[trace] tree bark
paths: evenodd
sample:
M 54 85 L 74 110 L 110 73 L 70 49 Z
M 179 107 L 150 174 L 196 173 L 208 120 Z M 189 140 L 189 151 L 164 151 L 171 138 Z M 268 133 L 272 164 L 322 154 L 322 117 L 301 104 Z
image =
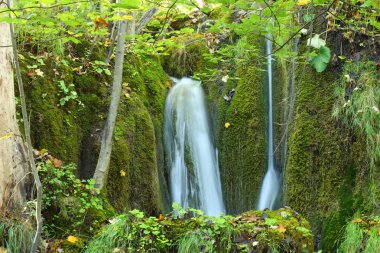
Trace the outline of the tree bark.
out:
M 142 16 L 138 22 L 135 27 L 135 34 L 140 34 L 142 30 L 146 25 L 152 18 L 157 12 L 160 9 L 156 7 L 153 7 L 145 12 Z
M 29 170 L 29 166 L 23 141 L 21 137 L 17 122 L 16 115 L 15 101 L 14 82 L 12 63 L 13 56 L 12 47 L 8 47 L 12 44 L 10 29 L 10 25 L 6 23 L 0 23 L 0 111 L 0 213 L 9 211 L 14 208 L 19 207 L 25 202 L 25 178 Z M 0 10 L 7 6 L 4 4 L 0 4 Z
M 123 20 L 124 21 L 120 21 L 118 32 L 118 39 L 117 43 L 115 64 L 114 73 L 114 77 L 112 90 L 111 97 L 111 102 L 107 119 L 105 126 L 104 126 L 101 143 L 101 148 L 99 156 L 97 165 L 94 173 L 95 185 L 96 188 L 101 190 L 102 189 L 107 178 L 110 159 L 112 150 L 113 136 L 121 93 L 122 88 L 121 84 L 122 80 L 123 65 L 124 59 L 125 39 L 127 27 L 127 21 Z

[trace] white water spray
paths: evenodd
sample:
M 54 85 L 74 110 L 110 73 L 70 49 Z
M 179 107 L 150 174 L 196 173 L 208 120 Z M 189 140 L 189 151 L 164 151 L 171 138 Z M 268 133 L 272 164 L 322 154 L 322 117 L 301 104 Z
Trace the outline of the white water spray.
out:
M 172 201 L 179 203 L 185 208 L 189 206 L 203 210 L 208 215 L 220 215 L 225 212 L 222 195 L 218 164 L 217 151 L 212 143 L 211 138 L 206 107 L 204 100 L 204 94 L 199 82 L 189 78 L 183 78 L 179 80 L 173 78 L 176 84 L 169 93 L 166 101 L 165 112 L 165 143 L 168 160 L 170 167 L 170 186 Z
M 278 174 L 274 167 L 274 162 L 273 139 L 273 128 L 272 105 L 272 55 L 271 57 L 272 49 L 272 42 L 268 39 L 266 39 L 266 49 L 267 61 L 268 83 L 268 98 L 269 96 L 268 117 L 269 121 L 268 126 L 268 169 L 263 182 L 260 194 L 258 209 L 262 210 L 266 208 L 273 209 L 274 207 L 279 190 L 279 179 Z

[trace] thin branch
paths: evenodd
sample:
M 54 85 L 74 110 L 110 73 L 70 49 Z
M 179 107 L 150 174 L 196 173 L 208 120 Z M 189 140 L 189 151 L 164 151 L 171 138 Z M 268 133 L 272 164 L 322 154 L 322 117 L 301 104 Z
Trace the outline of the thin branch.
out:
M 164 29 L 166 24 L 167 24 L 169 16 L 169 14 L 172 9 L 176 4 L 178 0 L 175 0 L 171 6 L 169 8 L 166 13 L 166 16 L 163 24 L 161 28 L 159 33 L 156 36 L 154 43 L 155 44 L 157 40 L 160 36 L 162 33 Z
M 106 61 L 104 62 L 108 65 L 110 62 L 112 54 L 114 50 L 114 47 L 117 34 L 117 28 L 118 30 L 116 23 L 114 23 L 112 28 L 111 37 L 111 43 L 107 57 Z
M 266 0 L 264 0 L 264 2 L 267 6 L 274 17 L 278 25 L 279 34 L 281 34 L 281 28 L 280 23 L 277 17 L 273 11 L 271 7 L 272 6 L 268 4 Z
M 152 18 L 157 12 L 160 9 L 156 7 L 154 7 L 149 9 L 142 15 L 142 16 L 135 26 L 135 34 L 140 34 L 142 30 L 146 25 Z
M 69 35 L 61 36 L 46 40 L 34 42 L 23 43 L 22 45 L 24 46 L 27 45 L 32 45 L 38 42 L 38 43 L 42 44 L 46 44 L 45 43 L 61 39 L 75 36 L 76 35 L 81 33 L 83 32 L 79 32 Z M 8 47 L 12 47 L 14 45 L 7 45 L 3 46 L 0 46 L 0 48 Z
M 0 11 L 0 15 L 2 13 L 9 12 L 22 11 L 28 9 L 49 9 L 58 7 L 63 6 L 71 5 L 79 3 L 86 3 L 93 2 L 90 0 L 85 0 L 81 1 L 74 2 L 62 4 L 57 4 L 49 6 L 34 6 L 26 7 L 15 9 L 10 8 L 7 4 L 7 8 L 9 9 L 2 11 Z
M 334 3 L 336 1 L 334 0 L 327 8 L 326 10 L 322 11 L 310 21 L 306 23 L 300 28 L 291 36 L 279 47 L 271 53 L 258 58 L 259 59 L 261 59 L 274 54 L 280 50 L 288 44 L 294 38 L 298 35 L 300 31 L 312 23 L 317 19 L 323 15 L 324 14 L 328 12 Z

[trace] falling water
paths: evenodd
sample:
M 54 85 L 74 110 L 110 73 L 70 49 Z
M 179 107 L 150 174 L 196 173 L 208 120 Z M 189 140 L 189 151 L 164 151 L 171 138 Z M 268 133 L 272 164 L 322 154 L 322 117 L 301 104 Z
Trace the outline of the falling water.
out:
M 273 209 L 279 190 L 279 183 L 278 174 L 274 166 L 273 141 L 273 128 L 272 105 L 272 55 L 271 57 L 272 49 L 272 42 L 268 39 L 266 39 L 267 70 L 268 76 L 268 101 L 269 99 L 268 114 L 269 123 L 268 130 L 268 167 L 267 172 L 264 178 L 259 200 L 258 209 L 264 209 L 266 208 Z
M 203 91 L 199 82 L 189 78 L 183 78 L 179 80 L 173 78 L 176 84 L 170 91 L 166 101 L 165 114 L 165 143 L 168 160 L 170 167 L 170 186 L 172 201 L 179 203 L 185 208 L 189 206 L 203 210 L 208 215 L 219 215 L 225 212 L 222 195 L 218 164 L 217 151 L 211 140 L 207 114 Z

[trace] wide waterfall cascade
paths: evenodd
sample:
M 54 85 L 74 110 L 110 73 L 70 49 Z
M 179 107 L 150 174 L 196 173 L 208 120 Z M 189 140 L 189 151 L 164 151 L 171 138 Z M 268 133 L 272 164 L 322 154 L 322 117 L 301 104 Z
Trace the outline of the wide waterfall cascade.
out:
M 278 195 L 280 186 L 279 180 L 279 176 L 274 166 L 274 160 L 273 137 L 273 127 L 272 104 L 272 55 L 271 57 L 272 49 L 272 42 L 268 39 L 266 39 L 267 70 L 268 78 L 268 102 L 269 100 L 268 109 L 268 167 L 266 175 L 265 175 L 260 194 L 258 208 L 262 210 L 266 208 L 273 209 Z
M 173 78 L 175 85 L 170 91 L 166 99 L 165 112 L 165 145 L 170 167 L 170 186 L 172 201 L 179 203 L 185 208 L 190 207 L 201 209 L 208 215 L 220 215 L 225 212 L 223 201 L 219 171 L 217 150 L 214 146 L 211 140 L 211 133 L 208 121 L 209 121 L 203 91 L 199 82 L 189 78 L 183 78 L 179 80 Z

